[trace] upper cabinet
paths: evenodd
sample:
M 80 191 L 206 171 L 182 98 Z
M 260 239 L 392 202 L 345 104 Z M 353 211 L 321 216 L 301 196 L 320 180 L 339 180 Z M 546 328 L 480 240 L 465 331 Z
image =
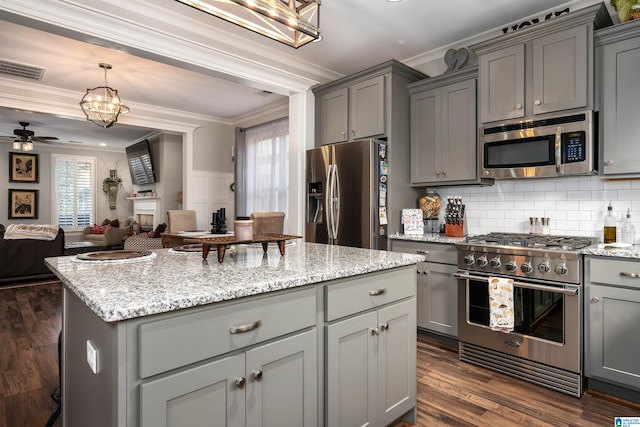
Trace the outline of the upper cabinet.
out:
M 593 29 L 612 24 L 604 4 L 597 4 L 545 22 L 474 45 L 470 48 L 478 55 L 479 103 L 479 117 L 481 124 L 528 117 L 565 110 L 594 109 L 593 82 Z
M 638 132 L 636 121 L 640 115 L 640 86 L 638 82 L 638 70 L 640 70 L 640 21 L 629 22 L 599 31 L 595 34 L 596 54 L 596 73 L 600 86 L 599 96 L 600 102 L 600 138 L 603 162 L 600 166 L 606 175 L 633 174 L 640 174 L 640 152 L 637 148 Z
M 411 120 L 411 184 L 417 186 L 450 185 L 477 182 L 478 172 L 476 106 L 476 85 L 477 67 L 472 67 L 453 73 L 409 84 Z
M 320 109 L 321 139 L 324 143 L 333 143 L 385 135 L 385 105 L 384 76 L 378 76 L 352 85 L 352 86 L 330 92 L 320 97 L 319 102 Z
M 316 97 L 316 146 L 326 144 L 350 141 L 372 137 L 381 138 L 389 138 L 392 134 L 394 125 L 398 126 L 398 115 L 402 112 L 393 110 L 397 105 L 393 100 L 397 100 L 400 88 L 406 88 L 406 84 L 426 77 L 425 75 L 393 60 L 361 72 L 312 89 Z

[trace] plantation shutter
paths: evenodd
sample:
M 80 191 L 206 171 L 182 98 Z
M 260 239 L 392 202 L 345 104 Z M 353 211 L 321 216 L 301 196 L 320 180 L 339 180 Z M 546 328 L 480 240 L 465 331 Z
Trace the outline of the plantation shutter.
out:
M 87 226 L 91 226 L 94 222 L 95 214 L 95 196 L 96 192 L 95 179 L 95 158 L 74 156 L 63 156 L 53 155 L 53 160 L 55 181 L 52 200 L 54 204 L 52 208 L 53 216 L 61 227 L 67 231 L 80 230 Z

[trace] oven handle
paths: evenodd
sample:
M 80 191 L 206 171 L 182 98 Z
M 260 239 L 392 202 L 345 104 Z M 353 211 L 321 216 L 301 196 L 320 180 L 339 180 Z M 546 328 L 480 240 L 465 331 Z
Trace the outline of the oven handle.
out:
M 553 286 L 540 285 L 536 284 L 513 281 L 513 285 L 518 287 L 525 288 L 542 291 L 546 291 L 556 293 L 561 293 L 565 295 L 571 296 L 575 296 L 579 295 L 579 287 L 571 288 L 561 288 Z M 467 273 L 456 272 L 452 275 L 456 278 L 466 280 L 471 280 L 486 281 L 488 284 L 488 279 L 487 277 L 471 275 Z
M 561 155 L 562 155 L 561 147 L 562 145 L 562 127 L 558 126 L 556 130 L 555 137 L 555 149 L 556 171 L 558 173 L 564 173 Z

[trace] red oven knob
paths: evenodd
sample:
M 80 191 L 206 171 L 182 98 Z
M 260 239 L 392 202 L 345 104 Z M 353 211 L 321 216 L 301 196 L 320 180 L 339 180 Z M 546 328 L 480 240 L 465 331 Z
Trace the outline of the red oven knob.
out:
M 528 274 L 532 272 L 533 270 L 531 263 L 527 262 L 528 263 L 523 263 L 520 268 L 520 269 L 523 273 Z
M 505 266 L 506 270 L 512 273 L 517 271 L 517 265 L 515 261 L 509 261 Z
M 479 267 L 483 267 L 487 266 L 488 262 L 486 256 L 481 256 L 477 258 L 476 263 Z
M 475 263 L 473 254 L 469 254 L 465 256 L 464 257 L 464 264 L 468 266 L 471 266 Z
M 499 269 L 501 266 L 501 261 L 499 257 L 495 257 L 491 259 L 490 262 L 491 267 L 495 269 Z
M 568 273 L 568 268 L 567 270 L 566 264 L 559 264 L 555 266 L 555 273 L 559 275 L 564 275 Z

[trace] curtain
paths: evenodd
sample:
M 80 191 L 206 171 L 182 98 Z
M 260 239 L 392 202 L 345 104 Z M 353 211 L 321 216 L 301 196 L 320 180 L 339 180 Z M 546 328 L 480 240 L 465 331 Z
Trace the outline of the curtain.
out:
M 288 195 L 288 188 L 289 124 L 288 117 L 249 128 L 236 130 L 236 212 L 238 216 L 248 216 L 253 212 L 262 212 L 279 211 L 287 213 Z

